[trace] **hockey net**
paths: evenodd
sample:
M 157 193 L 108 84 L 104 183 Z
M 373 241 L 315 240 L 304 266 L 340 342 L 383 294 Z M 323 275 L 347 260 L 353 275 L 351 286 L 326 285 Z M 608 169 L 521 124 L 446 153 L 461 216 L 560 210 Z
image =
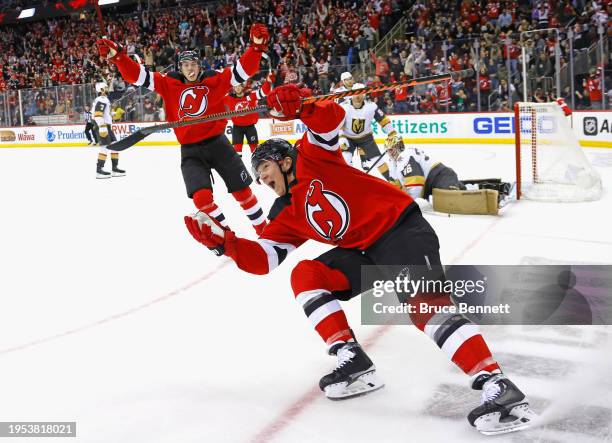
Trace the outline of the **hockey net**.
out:
M 598 200 L 601 196 L 602 190 L 601 180 L 597 171 L 591 166 L 561 108 L 557 103 L 529 103 L 521 102 L 514 105 L 515 118 L 516 164 L 517 186 L 517 198 L 557 202 L 572 202 Z

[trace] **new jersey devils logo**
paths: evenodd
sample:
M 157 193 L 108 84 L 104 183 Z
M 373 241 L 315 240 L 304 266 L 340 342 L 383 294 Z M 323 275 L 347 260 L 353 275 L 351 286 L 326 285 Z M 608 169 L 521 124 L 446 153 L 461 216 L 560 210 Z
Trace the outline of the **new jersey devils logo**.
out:
M 205 113 L 208 103 L 207 95 L 209 90 L 206 86 L 196 86 L 183 90 L 179 99 L 179 118 L 182 119 L 186 117 L 198 117 Z
M 317 233 L 327 240 L 332 241 L 340 239 L 344 234 L 348 228 L 350 220 L 350 214 L 347 203 L 337 194 L 323 188 L 323 183 L 318 180 L 312 180 L 306 197 L 305 208 L 306 217 L 309 223 Z
M 236 103 L 235 108 L 236 111 L 240 111 L 249 108 L 249 102 L 247 101 L 243 101 Z

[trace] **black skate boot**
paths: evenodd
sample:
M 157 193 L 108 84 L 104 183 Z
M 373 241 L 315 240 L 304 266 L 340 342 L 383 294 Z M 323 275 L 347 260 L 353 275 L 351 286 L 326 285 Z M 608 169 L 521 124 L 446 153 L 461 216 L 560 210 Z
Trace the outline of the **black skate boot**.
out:
M 332 400 L 340 400 L 367 394 L 383 387 L 384 383 L 377 377 L 375 367 L 373 363 L 357 342 L 348 342 L 337 345 L 334 349 L 330 350 L 330 354 L 335 354 L 338 359 L 337 367 L 329 374 L 322 377 L 319 383 L 320 388 L 324 391 L 326 396 Z
M 116 153 L 112 153 L 111 155 L 112 171 L 112 177 L 119 177 L 124 176 L 126 175 L 126 171 L 121 169 L 118 167 L 119 161 L 118 154 Z
M 108 172 L 99 167 L 97 168 L 96 177 L 98 179 L 107 179 L 111 177 L 111 173 Z
M 506 433 L 521 430 L 527 428 L 532 420 L 536 418 L 536 414 L 531 410 L 524 394 L 502 373 L 492 374 L 483 372 L 475 377 L 472 385 L 473 389 L 482 390 L 482 404 L 470 412 L 468 420 L 472 426 L 476 427 L 478 431 L 485 435 L 492 435 Z
M 121 169 L 117 167 L 113 167 L 112 170 L 112 177 L 119 177 L 124 176 L 126 175 L 126 171 Z

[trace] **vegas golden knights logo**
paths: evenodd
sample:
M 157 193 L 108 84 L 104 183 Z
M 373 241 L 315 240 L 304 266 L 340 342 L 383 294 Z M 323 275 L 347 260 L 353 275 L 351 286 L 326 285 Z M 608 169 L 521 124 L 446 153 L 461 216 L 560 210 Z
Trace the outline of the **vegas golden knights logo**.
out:
M 353 133 L 358 134 L 364 131 L 365 127 L 365 119 L 352 119 L 352 129 Z

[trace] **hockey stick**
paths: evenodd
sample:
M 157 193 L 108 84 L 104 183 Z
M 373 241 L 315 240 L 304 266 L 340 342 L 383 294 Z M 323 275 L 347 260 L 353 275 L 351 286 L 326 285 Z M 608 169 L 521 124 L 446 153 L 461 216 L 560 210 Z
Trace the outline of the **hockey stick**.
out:
M 378 164 L 383 158 L 386 155 L 387 151 L 385 150 L 384 152 L 379 155 L 376 159 L 376 160 L 368 169 L 364 171 L 367 174 L 369 174 Z
M 180 120 L 152 126 L 140 129 L 127 137 L 108 146 L 108 149 L 114 151 L 122 151 L 132 146 L 145 138 L 149 135 L 156 132 L 185 126 L 230 118 L 250 114 L 256 112 L 268 111 L 270 109 L 266 105 L 263 105 L 252 108 L 248 108 L 238 111 L 229 111 L 212 114 L 204 117 L 186 120 Z M 303 104 L 315 103 L 353 96 L 390 90 L 403 86 L 414 86 L 433 83 L 450 80 L 454 77 L 460 77 L 469 76 L 474 73 L 471 69 L 445 74 L 441 74 L 413 79 L 401 82 L 397 82 L 385 85 L 371 86 L 360 89 L 348 91 L 327 94 L 313 97 L 309 97 L 302 100 Z
M 99 0 L 94 0 L 94 5 L 96 10 L 98 23 L 102 37 L 102 38 L 106 39 L 107 38 L 105 30 L 104 23 L 101 11 L 99 4 Z

